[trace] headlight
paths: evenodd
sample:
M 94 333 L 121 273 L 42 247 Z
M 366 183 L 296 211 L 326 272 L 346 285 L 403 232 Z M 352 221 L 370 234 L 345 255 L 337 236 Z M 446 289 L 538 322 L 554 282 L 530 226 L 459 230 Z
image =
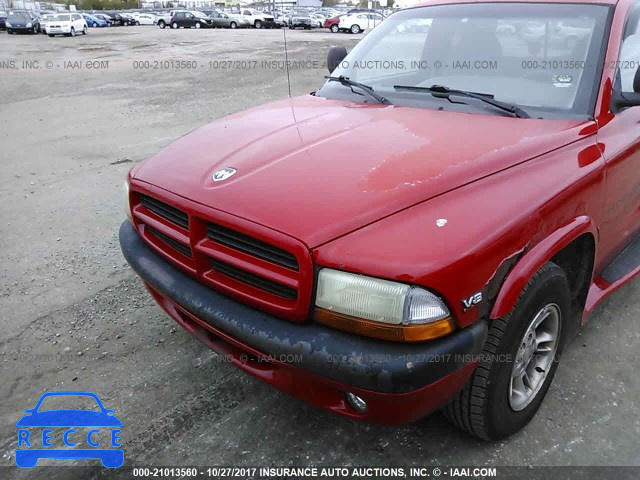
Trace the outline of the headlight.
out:
M 400 283 L 324 268 L 319 272 L 316 296 L 316 308 L 314 319 L 318 322 L 343 330 L 349 331 L 363 335 L 395 341 L 414 342 L 437 338 L 452 333 L 454 326 L 448 308 L 438 296 L 422 288 Z
M 26 24 L 26 28 L 30 28 L 32 27 L 32 23 L 30 22 Z
M 13 27 L 11 26 L 13 25 L 9 22 L 5 21 L 5 26 L 9 28 Z
M 132 216 L 130 204 L 130 198 L 129 183 L 128 179 L 124 181 L 123 192 L 123 197 L 124 203 L 125 213 L 128 219 L 132 221 Z

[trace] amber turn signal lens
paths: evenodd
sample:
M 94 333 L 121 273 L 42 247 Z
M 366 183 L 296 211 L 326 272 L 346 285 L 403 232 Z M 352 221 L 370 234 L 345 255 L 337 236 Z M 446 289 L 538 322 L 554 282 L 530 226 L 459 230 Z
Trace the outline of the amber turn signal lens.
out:
M 321 308 L 316 308 L 314 316 L 314 320 L 319 323 L 341 330 L 365 336 L 398 342 L 417 342 L 435 339 L 450 334 L 454 329 L 454 324 L 450 317 L 430 323 L 415 325 L 392 325 L 353 317 Z

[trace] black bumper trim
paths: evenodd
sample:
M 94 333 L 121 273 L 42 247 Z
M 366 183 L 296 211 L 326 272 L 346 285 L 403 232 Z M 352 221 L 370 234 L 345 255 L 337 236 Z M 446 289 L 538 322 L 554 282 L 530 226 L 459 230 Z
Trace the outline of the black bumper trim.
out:
M 172 266 L 146 245 L 127 219 L 120 227 L 119 238 L 122 251 L 127 261 L 143 280 L 186 310 L 239 341 L 275 358 L 293 354 L 302 359 L 295 366 L 337 382 L 378 392 L 391 393 L 411 392 L 427 386 L 464 366 L 481 353 L 487 333 L 487 323 L 481 321 L 441 339 L 419 344 L 401 344 L 363 337 L 335 330 L 311 322 L 294 323 L 251 308 L 213 290 Z

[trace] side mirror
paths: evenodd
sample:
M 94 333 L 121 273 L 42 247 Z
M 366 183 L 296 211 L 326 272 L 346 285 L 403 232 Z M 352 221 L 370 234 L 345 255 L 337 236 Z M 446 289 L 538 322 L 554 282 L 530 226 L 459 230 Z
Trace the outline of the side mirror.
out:
M 333 46 L 328 50 L 327 57 L 327 66 L 330 74 L 335 70 L 335 69 L 342 61 L 346 57 L 347 53 L 346 47 L 342 46 Z
M 634 92 L 621 92 L 621 84 L 619 80 L 619 75 L 612 93 L 611 104 L 611 110 L 613 113 L 617 113 L 625 108 L 631 107 L 640 106 L 640 69 L 639 67 L 634 76 L 633 87 Z

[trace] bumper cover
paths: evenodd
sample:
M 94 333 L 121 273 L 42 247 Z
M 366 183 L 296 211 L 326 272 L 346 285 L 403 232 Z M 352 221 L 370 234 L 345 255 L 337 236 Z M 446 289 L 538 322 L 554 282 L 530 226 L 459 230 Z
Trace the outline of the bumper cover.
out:
M 286 321 L 246 306 L 205 286 L 166 262 L 143 241 L 129 221 L 125 221 L 120 228 L 120 245 L 126 260 L 143 280 L 162 307 L 182 326 L 219 353 L 232 354 L 231 363 L 277 387 L 317 405 L 317 395 L 307 395 L 301 391 L 318 383 L 332 390 L 369 394 L 368 398 L 386 396 L 386 400 L 441 395 L 423 405 L 422 411 L 404 415 L 397 419 L 390 419 L 384 423 L 399 423 L 415 419 L 445 403 L 467 380 L 483 347 L 487 332 L 487 324 L 483 321 L 441 339 L 421 344 L 399 344 L 354 335 L 311 323 L 302 324 Z M 268 362 L 287 374 L 279 377 L 269 370 Z M 327 405 L 318 405 L 351 416 L 358 416 Z M 436 392 L 428 392 L 434 386 Z

